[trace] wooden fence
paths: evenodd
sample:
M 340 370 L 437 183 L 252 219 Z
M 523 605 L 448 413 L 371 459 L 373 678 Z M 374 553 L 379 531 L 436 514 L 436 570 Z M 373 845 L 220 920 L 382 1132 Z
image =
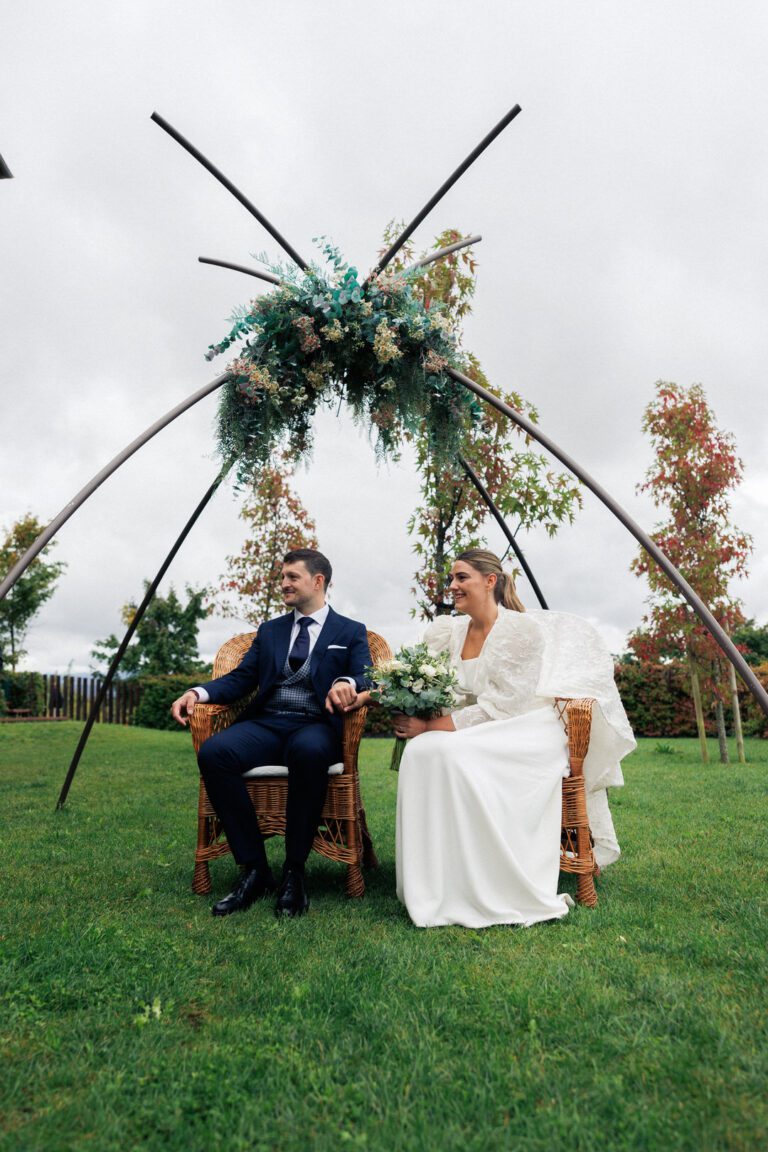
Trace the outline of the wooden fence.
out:
M 74 720 L 86 720 L 99 689 L 99 681 L 91 677 L 60 675 L 42 675 L 45 688 L 45 716 L 53 718 L 64 718 Z M 97 721 L 104 723 L 129 724 L 139 702 L 140 686 L 136 681 L 115 681 L 111 686 L 99 710 Z

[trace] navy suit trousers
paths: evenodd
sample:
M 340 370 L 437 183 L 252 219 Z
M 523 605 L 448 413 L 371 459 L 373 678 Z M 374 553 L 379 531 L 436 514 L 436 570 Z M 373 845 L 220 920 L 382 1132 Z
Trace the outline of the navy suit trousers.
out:
M 285 850 L 287 864 L 301 868 L 310 852 L 320 819 L 327 789 L 327 768 L 342 759 L 341 737 L 329 720 L 265 713 L 253 718 L 240 720 L 206 740 L 199 750 L 198 761 L 209 798 L 221 822 L 236 862 L 266 871 L 268 867 L 263 837 L 243 779 L 243 772 L 263 765 L 285 765 L 288 769 Z

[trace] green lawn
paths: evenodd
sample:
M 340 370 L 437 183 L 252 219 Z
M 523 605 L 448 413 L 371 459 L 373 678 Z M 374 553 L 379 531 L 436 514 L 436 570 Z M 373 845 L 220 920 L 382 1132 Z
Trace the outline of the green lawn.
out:
M 363 789 L 381 865 L 363 901 L 344 900 L 342 869 L 315 858 L 310 869 L 312 912 L 296 922 L 276 922 L 269 902 L 222 921 L 211 918 L 209 900 L 190 893 L 197 787 L 190 742 L 181 734 L 101 727 L 95 731 L 64 812 L 52 811 L 79 729 L 78 724 L 0 725 L 2 820 L 0 947 L 0 1149 L 184 1150 L 431 1149 L 590 1150 L 758 1149 L 768 1147 L 766 996 L 766 796 L 768 743 L 750 742 L 748 766 L 699 765 L 695 741 L 646 742 L 626 764 L 627 785 L 612 801 L 624 858 L 601 878 L 597 910 L 578 909 L 563 922 L 526 929 L 414 929 L 394 896 L 394 775 L 387 770 L 389 741 L 367 741 L 362 755 Z M 229 889 L 235 869 L 228 859 L 213 865 L 215 899 Z

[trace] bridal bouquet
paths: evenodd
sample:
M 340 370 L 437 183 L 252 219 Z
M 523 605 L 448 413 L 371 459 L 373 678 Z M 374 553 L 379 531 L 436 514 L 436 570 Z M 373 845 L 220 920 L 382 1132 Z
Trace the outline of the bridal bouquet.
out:
M 442 709 L 455 707 L 460 698 L 455 670 L 451 664 L 449 653 L 431 654 L 425 644 L 421 643 L 409 648 L 402 648 L 393 659 L 376 667 L 367 669 L 367 675 L 373 682 L 371 698 L 391 712 L 397 712 L 426 719 L 441 713 Z M 392 770 L 398 770 L 406 742 L 403 738 L 396 738 L 391 764 Z

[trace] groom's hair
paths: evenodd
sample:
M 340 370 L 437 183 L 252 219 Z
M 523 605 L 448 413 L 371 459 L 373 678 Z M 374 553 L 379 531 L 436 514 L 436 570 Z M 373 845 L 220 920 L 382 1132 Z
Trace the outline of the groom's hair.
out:
M 326 592 L 332 579 L 332 567 L 327 558 L 320 552 L 314 549 L 302 548 L 287 552 L 283 558 L 283 564 L 303 562 L 312 576 L 322 574 L 324 578 L 324 585 Z

